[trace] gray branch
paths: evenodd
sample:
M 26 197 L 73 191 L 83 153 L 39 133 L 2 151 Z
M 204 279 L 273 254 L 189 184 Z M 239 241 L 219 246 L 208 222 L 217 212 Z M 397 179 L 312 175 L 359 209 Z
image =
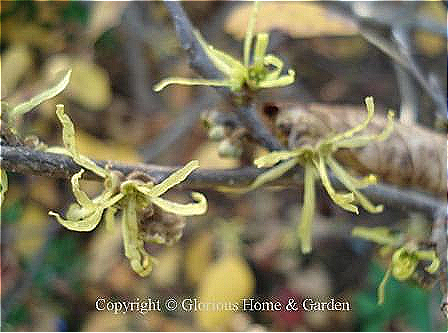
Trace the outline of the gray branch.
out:
M 2 146 L 0 157 L 1 169 L 18 173 L 68 179 L 81 169 L 70 157 L 63 155 L 43 152 L 24 147 Z M 399 188 L 391 185 L 379 184 L 366 188 L 363 192 L 375 202 L 383 204 L 387 207 L 408 210 L 421 211 L 433 217 L 446 209 L 446 202 L 438 198 L 422 193 L 411 190 Z M 217 186 L 240 187 L 251 183 L 267 169 L 248 167 L 233 169 L 197 169 L 178 187 L 185 188 L 201 188 L 212 189 Z M 145 164 L 127 165 L 114 162 L 94 161 L 101 166 L 109 165 L 114 170 L 120 171 L 126 175 L 134 171 L 140 171 L 153 178 L 159 183 L 179 167 Z M 303 181 L 301 170 L 296 168 L 268 185 L 301 186 Z M 88 179 L 101 180 L 95 175 L 87 171 L 84 176 Z M 337 188 L 343 188 L 333 176 L 331 179 Z

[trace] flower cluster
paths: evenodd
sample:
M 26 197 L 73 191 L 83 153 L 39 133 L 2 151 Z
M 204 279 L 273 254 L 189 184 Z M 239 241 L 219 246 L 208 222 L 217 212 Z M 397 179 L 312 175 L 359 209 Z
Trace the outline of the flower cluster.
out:
M 419 267 L 423 262 L 425 266 L 423 269 L 425 273 L 433 274 L 437 272 L 440 266 L 440 262 L 434 249 L 423 249 L 416 242 L 408 241 L 407 243 L 401 235 L 394 235 L 389 229 L 382 227 L 371 228 L 359 227 L 355 227 L 352 231 L 353 236 L 366 239 L 382 245 L 381 253 L 385 254 L 393 252 L 391 257 L 391 261 L 382 281 L 378 288 L 378 304 L 383 304 L 385 297 L 385 287 L 388 280 L 391 275 L 399 281 L 408 281 L 417 280 Z
M 294 70 L 289 69 L 286 75 L 282 75 L 283 65 L 283 61 L 279 58 L 271 54 L 266 54 L 267 47 L 269 42 L 269 35 L 266 33 L 259 33 L 256 37 L 255 48 L 253 52 L 252 62 L 250 62 L 251 48 L 254 36 L 253 36 L 258 6 L 258 2 L 255 2 L 253 12 L 248 24 L 244 43 L 243 62 L 241 62 L 230 55 L 215 48 L 206 42 L 198 31 L 195 31 L 195 36 L 206 54 L 215 67 L 223 74 L 224 79 L 218 80 L 196 79 L 190 79 L 173 77 L 165 79 L 158 83 L 154 88 L 155 91 L 160 91 L 171 84 L 220 86 L 229 88 L 233 92 L 239 92 L 243 87 L 247 87 L 251 90 L 255 91 L 264 88 L 282 87 L 289 85 L 294 82 L 295 76 Z
M 193 191 L 191 195 L 195 202 L 187 204 L 181 204 L 164 199 L 160 196 L 187 178 L 190 173 L 199 167 L 198 161 L 192 161 L 173 173 L 160 183 L 156 184 L 150 179 L 144 179 L 131 174 L 127 178 L 119 172 L 100 167 L 91 160 L 79 153 L 76 147 L 74 126 L 69 117 L 65 114 L 63 105 L 57 105 L 57 115 L 63 126 L 63 140 L 65 148 L 49 148 L 49 152 L 63 153 L 72 157 L 75 162 L 80 165 L 83 169 L 74 175 L 71 180 L 73 194 L 77 202 L 71 205 L 67 212 L 67 219 L 63 219 L 59 214 L 52 212 L 48 214 L 55 216 L 58 222 L 69 230 L 80 231 L 91 231 L 98 225 L 104 215 L 107 226 L 114 226 L 117 211 L 121 209 L 121 224 L 125 253 L 134 271 L 142 276 L 146 276 L 151 272 L 154 258 L 147 253 L 143 244 L 148 240 L 144 231 L 144 221 L 147 217 L 152 215 L 155 209 L 160 209 L 169 213 L 181 216 L 187 216 L 204 214 L 207 209 L 207 201 L 203 194 Z M 92 200 L 81 190 L 79 182 L 84 172 L 85 168 L 104 179 L 104 191 Z M 171 243 L 166 236 L 160 235 L 149 240 L 159 243 Z
M 347 148 L 351 149 L 365 146 L 375 140 L 385 140 L 393 130 L 393 113 L 389 112 L 387 125 L 381 133 L 374 135 L 355 135 L 366 128 L 374 115 L 374 102 L 372 97 L 367 97 L 365 101 L 367 109 L 367 117 L 362 123 L 347 131 L 322 139 L 313 146 L 305 145 L 293 150 L 271 152 L 253 161 L 257 167 L 270 168 L 258 177 L 251 185 L 246 188 L 239 190 L 239 192 L 246 192 L 278 178 L 296 166 L 301 165 L 304 169 L 304 199 L 298 233 L 301 243 L 302 253 L 309 253 L 311 249 L 311 227 L 314 215 L 316 197 L 315 190 L 315 179 L 319 177 L 326 191 L 334 202 L 343 209 L 358 214 L 357 204 L 361 205 L 367 212 L 376 213 L 383 211 L 383 205 L 374 206 L 359 190 L 377 182 L 376 177 L 372 174 L 360 179 L 353 177 L 336 161 L 333 155 L 338 149 Z M 327 170 L 327 166 L 331 169 L 338 180 L 347 188 L 348 192 L 340 193 L 332 186 Z

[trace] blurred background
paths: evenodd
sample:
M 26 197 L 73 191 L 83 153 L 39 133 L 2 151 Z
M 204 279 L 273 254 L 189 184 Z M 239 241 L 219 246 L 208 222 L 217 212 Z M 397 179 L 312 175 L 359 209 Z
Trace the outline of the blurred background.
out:
M 8 331 L 185 331 L 208 330 L 251 331 L 347 330 L 352 331 L 434 331 L 446 329 L 446 320 L 439 309 L 441 297 L 438 287 L 428 291 L 391 279 L 388 283 L 385 306 L 377 306 L 376 290 L 388 265 L 372 244 L 349 236 L 353 225 L 388 225 L 403 229 L 412 229 L 429 238 L 431 221 L 417 212 L 388 210 L 383 214 L 353 216 L 334 206 L 323 192 L 318 195 L 318 211 L 314 222 L 313 253 L 303 257 L 298 247 L 296 231 L 300 213 L 301 191 L 290 189 L 279 191 L 260 190 L 238 197 L 206 190 L 210 210 L 206 215 L 189 219 L 179 242 L 170 247 L 150 248 L 160 262 L 148 278 L 141 278 L 134 273 L 123 253 L 120 228 L 109 233 L 101 223 L 93 232 L 79 233 L 66 230 L 47 214 L 49 210 L 64 212 L 73 199 L 68 181 L 8 173 L 10 186 L 1 213 L 1 329 Z M 241 166 L 245 161 L 221 158 L 217 152 L 218 144 L 210 141 L 200 119 L 203 112 L 228 110 L 229 106 L 212 88 L 172 86 L 157 94 L 151 86 L 167 76 L 198 77 L 189 67 L 187 55 L 180 47 L 169 15 L 162 2 L 53 1 L 1 1 L 1 98 L 14 106 L 46 88 L 62 71 L 73 68 L 71 82 L 64 92 L 26 115 L 20 125 L 22 136 L 37 137 L 48 145 L 61 145 L 61 128 L 55 116 L 55 105 L 62 102 L 75 124 L 79 150 L 91 158 L 129 163 L 146 162 L 164 165 L 180 165 L 197 158 L 203 168 L 231 168 Z M 379 109 L 392 108 L 409 121 L 443 133 L 446 128 L 446 75 L 447 71 L 446 2 L 435 1 L 361 2 L 262 2 L 256 31 L 271 31 L 269 49 L 296 71 L 296 82 L 291 86 L 260 93 L 259 102 L 316 102 L 334 105 L 361 105 L 365 96 L 373 96 Z M 116 314 L 94 309 L 98 297 L 114 300 L 185 298 L 230 294 L 234 289 L 236 298 L 254 296 L 266 300 L 278 300 L 331 297 L 349 301 L 353 309 L 349 312 L 194 312 L 182 311 Z M 241 59 L 243 39 L 251 7 L 250 3 L 215 1 L 182 2 L 192 22 L 211 44 Z M 84 181 L 82 185 L 92 196 L 101 189 L 101 183 Z

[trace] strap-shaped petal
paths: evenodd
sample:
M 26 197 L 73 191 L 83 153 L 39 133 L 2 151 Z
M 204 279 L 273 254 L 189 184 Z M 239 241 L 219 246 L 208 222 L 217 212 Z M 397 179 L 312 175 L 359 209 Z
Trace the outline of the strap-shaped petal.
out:
M 96 228 L 101 219 L 104 209 L 99 208 L 92 210 L 90 215 L 89 215 L 83 219 L 79 220 L 66 220 L 60 217 L 60 215 L 54 212 L 50 211 L 48 215 L 55 216 L 58 222 L 66 228 L 70 230 L 81 232 L 87 232 L 92 230 Z
M 61 103 L 56 106 L 56 113 L 63 127 L 63 139 L 64 145 L 70 155 L 76 163 L 85 168 L 104 178 L 109 174 L 102 168 L 98 166 L 92 161 L 86 157 L 79 154 L 76 145 L 75 133 L 74 126 L 71 120 L 68 115 L 64 111 L 64 107 Z
M 350 138 L 343 139 L 334 143 L 335 149 L 340 148 L 356 148 L 365 146 L 373 141 L 381 141 L 385 140 L 389 137 L 393 130 L 393 126 L 394 114 L 392 111 L 389 111 L 388 116 L 388 121 L 385 128 L 381 133 L 374 135 L 368 135 Z
M 0 207 L 2 206 L 4 199 L 5 193 L 7 192 L 8 188 L 8 180 L 7 175 L 5 170 L 1 169 L 0 170 L 1 181 L 0 184 L 1 188 L 0 193 Z
M 201 45 L 204 51 L 215 66 L 215 67 L 227 77 L 231 77 L 235 72 L 246 72 L 246 67 L 239 61 L 228 54 L 215 48 L 211 45 L 206 42 L 198 30 L 194 30 L 195 36 Z
M 69 117 L 64 111 L 64 105 L 58 104 L 56 107 L 56 114 L 61 123 L 63 127 L 63 134 L 62 132 L 64 146 L 73 158 L 79 154 L 76 148 L 75 132 L 73 123 Z
M 389 228 L 383 227 L 376 227 L 370 228 L 357 226 L 352 229 L 352 236 L 361 238 L 383 245 L 395 246 L 399 246 L 403 241 L 402 236 L 398 235 L 393 235 Z
M 201 215 L 205 213 L 207 209 L 207 201 L 204 195 L 198 192 L 192 192 L 191 194 L 193 199 L 196 201 L 195 203 L 183 204 L 176 203 L 159 197 L 155 197 L 151 199 L 152 203 L 164 210 L 170 213 L 183 216 Z
M 193 160 L 188 163 L 183 167 L 173 173 L 160 183 L 156 185 L 149 189 L 144 186 L 137 186 L 136 188 L 142 193 L 151 197 L 158 197 L 173 187 L 184 181 L 191 173 L 199 167 L 199 160 Z
M 121 193 L 119 193 L 114 196 L 110 198 L 105 198 L 107 197 L 101 198 L 103 199 L 99 201 L 99 206 L 104 207 L 102 208 L 107 208 L 112 206 L 125 197 L 125 194 Z
M 216 86 L 220 86 L 232 88 L 235 84 L 230 80 L 225 79 L 223 80 L 214 80 L 200 79 L 188 78 L 172 77 L 164 79 L 155 85 L 153 88 L 154 91 L 158 92 L 162 90 L 169 85 L 176 84 L 193 86 L 193 85 Z
M 56 146 L 52 146 L 54 147 L 50 147 L 46 149 L 45 148 L 45 152 L 49 152 L 50 153 L 66 155 L 71 156 L 70 152 L 64 147 Z
M 61 81 L 60 81 L 52 87 L 33 97 L 29 100 L 25 102 L 18 105 L 11 110 L 9 114 L 12 120 L 17 117 L 26 113 L 45 101 L 54 97 L 64 90 L 68 84 L 70 79 L 71 73 L 70 69 L 64 76 Z
M 108 231 L 112 231 L 115 225 L 115 215 L 117 211 L 117 208 L 113 207 L 108 207 L 106 210 L 104 219 L 105 219 L 106 228 Z
M 330 168 L 341 183 L 349 190 L 353 193 L 356 199 L 365 210 L 371 213 L 378 213 L 382 212 L 384 208 L 383 205 L 374 205 L 371 201 L 356 189 L 362 187 L 364 187 L 376 183 L 376 178 L 372 177 L 359 180 L 352 176 L 348 173 L 329 155 L 326 160 Z
M 152 270 L 153 263 L 152 258 L 146 251 L 144 248 L 144 244 L 143 240 L 139 238 L 138 231 L 138 225 L 136 211 L 136 199 L 135 195 L 129 195 L 128 200 L 123 209 L 122 218 L 122 230 L 125 255 L 129 260 L 132 268 L 136 273 L 143 277 L 149 275 Z
M 216 189 L 223 192 L 241 194 L 246 193 L 255 189 L 280 177 L 291 169 L 298 164 L 297 158 L 293 158 L 277 165 L 269 169 L 265 172 L 261 174 L 255 179 L 253 183 L 248 186 L 244 187 L 236 188 L 224 186 L 220 186 L 216 187 Z
M 289 151 L 275 151 L 264 155 L 258 158 L 254 161 L 254 163 L 258 168 L 265 167 L 271 167 L 281 161 L 290 159 L 291 158 L 299 156 L 306 149 L 302 148 L 297 149 L 299 150 Z
M 323 185 L 332 200 L 338 205 L 342 208 L 346 210 L 354 213 L 359 214 L 358 208 L 351 203 L 354 201 L 354 193 L 338 193 L 333 187 L 329 179 L 323 157 L 319 157 L 319 161 L 313 161 L 318 171 Z
M 385 274 L 383 278 L 383 279 L 378 287 L 377 291 L 378 295 L 377 294 L 378 300 L 378 304 L 380 305 L 384 304 L 385 294 L 385 287 L 388 280 L 389 279 L 392 272 L 392 268 L 391 265 L 390 265 Z
M 314 168 L 311 163 L 305 163 L 304 180 L 304 201 L 301 213 L 301 218 L 298 230 L 302 253 L 307 253 L 311 252 L 312 244 L 312 223 L 314 218 L 316 194 L 315 193 L 315 181 Z
M 248 25 L 246 31 L 244 43 L 243 48 L 243 55 L 244 65 L 247 69 L 249 67 L 250 57 L 250 53 L 253 37 L 255 27 L 256 19 L 258 12 L 259 8 L 259 4 L 258 1 L 255 1 L 251 15 L 249 19 Z
M 256 71 L 262 71 L 264 70 L 265 60 L 266 51 L 269 41 L 269 34 L 265 33 L 258 33 L 256 39 L 255 48 L 253 58 L 254 56 L 253 63 L 253 69 Z

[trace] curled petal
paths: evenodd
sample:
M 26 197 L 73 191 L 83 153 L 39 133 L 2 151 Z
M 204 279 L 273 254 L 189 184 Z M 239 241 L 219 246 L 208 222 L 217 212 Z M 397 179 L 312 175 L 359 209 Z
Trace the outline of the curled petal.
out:
M 83 168 L 82 170 L 72 176 L 71 180 L 72 188 L 73 193 L 77 201 L 80 205 L 81 206 L 88 209 L 93 209 L 94 205 L 92 201 L 87 195 L 87 194 L 80 189 L 79 179 L 81 178 L 84 172 Z
M 279 78 L 284 65 L 283 61 L 279 58 L 271 54 L 269 54 L 264 57 L 264 65 L 267 66 L 273 66 L 275 69 L 271 71 L 266 75 L 265 79 L 266 81 L 278 79 Z
M 68 116 L 64 111 L 64 107 L 61 103 L 56 106 L 56 113 L 63 127 L 63 139 L 64 145 L 70 155 L 76 163 L 85 168 L 93 172 L 101 177 L 105 178 L 108 174 L 105 169 L 98 166 L 92 161 L 86 157 L 79 154 L 76 146 L 75 133 L 74 126 L 71 120 Z
M 431 261 L 431 264 L 425 268 L 426 271 L 432 274 L 436 272 L 439 268 L 440 264 L 440 261 L 437 256 L 435 251 L 433 250 L 420 250 L 415 252 L 416 255 L 419 260 L 427 260 Z
M 312 164 L 306 162 L 305 166 L 304 193 L 304 201 L 301 214 L 301 219 L 298 230 L 302 253 L 307 253 L 311 252 L 312 242 L 312 222 L 314 218 L 315 206 L 315 189 L 314 168 Z
M 430 273 L 433 274 L 438 271 L 438 270 L 440 266 L 440 260 L 436 257 L 435 257 L 429 266 L 425 267 L 425 270 Z
M 173 173 L 160 183 L 151 187 L 141 186 L 137 186 L 137 190 L 148 196 L 153 197 L 157 197 L 161 195 L 173 187 L 184 181 L 191 173 L 199 167 L 199 161 L 193 160 L 188 163 L 183 167 Z
M 323 158 L 320 157 L 318 163 L 315 163 L 317 169 L 318 169 L 321 180 L 324 187 L 332 200 L 338 205 L 342 208 L 348 211 L 358 214 L 358 208 L 354 205 L 350 203 L 354 201 L 354 193 L 337 193 L 331 184 L 326 169 Z
M 373 97 L 366 97 L 365 100 L 367 111 L 367 117 L 362 123 L 347 131 L 342 133 L 335 136 L 331 139 L 331 142 L 336 142 L 341 140 L 350 138 L 356 133 L 361 131 L 366 128 L 373 117 L 374 113 L 374 102 Z
M 152 203 L 159 207 L 167 212 L 183 216 L 201 215 L 205 213 L 207 209 L 207 201 L 204 195 L 200 193 L 196 192 L 192 192 L 192 198 L 196 201 L 195 203 L 183 204 L 176 203 L 159 197 L 155 197 L 151 199 Z
M 98 208 L 90 212 L 90 214 L 84 218 L 79 220 L 66 220 L 60 217 L 60 215 L 54 212 L 50 211 L 48 215 L 55 216 L 58 222 L 66 228 L 74 231 L 85 232 L 93 230 L 97 226 L 101 219 L 104 209 Z
M 282 76 L 276 79 L 268 80 L 264 80 L 260 82 L 259 81 L 258 87 L 261 88 L 267 88 L 282 87 L 287 86 L 293 83 L 295 79 L 295 71 L 291 69 L 289 69 L 287 73 L 287 75 Z
M 367 211 L 371 213 L 379 213 L 383 211 L 383 205 L 378 205 L 376 206 L 372 203 L 361 193 L 356 189 L 362 186 L 364 187 L 376 182 L 376 177 L 369 177 L 359 180 L 355 178 L 349 174 L 330 156 L 326 159 L 329 166 L 333 171 L 335 175 L 342 184 L 349 190 L 353 193 L 356 199 L 363 208 Z
M 416 256 L 406 250 L 407 249 L 403 247 L 394 252 L 392 256 L 392 273 L 394 277 L 398 280 L 403 281 L 409 279 L 415 271 L 418 263 Z

